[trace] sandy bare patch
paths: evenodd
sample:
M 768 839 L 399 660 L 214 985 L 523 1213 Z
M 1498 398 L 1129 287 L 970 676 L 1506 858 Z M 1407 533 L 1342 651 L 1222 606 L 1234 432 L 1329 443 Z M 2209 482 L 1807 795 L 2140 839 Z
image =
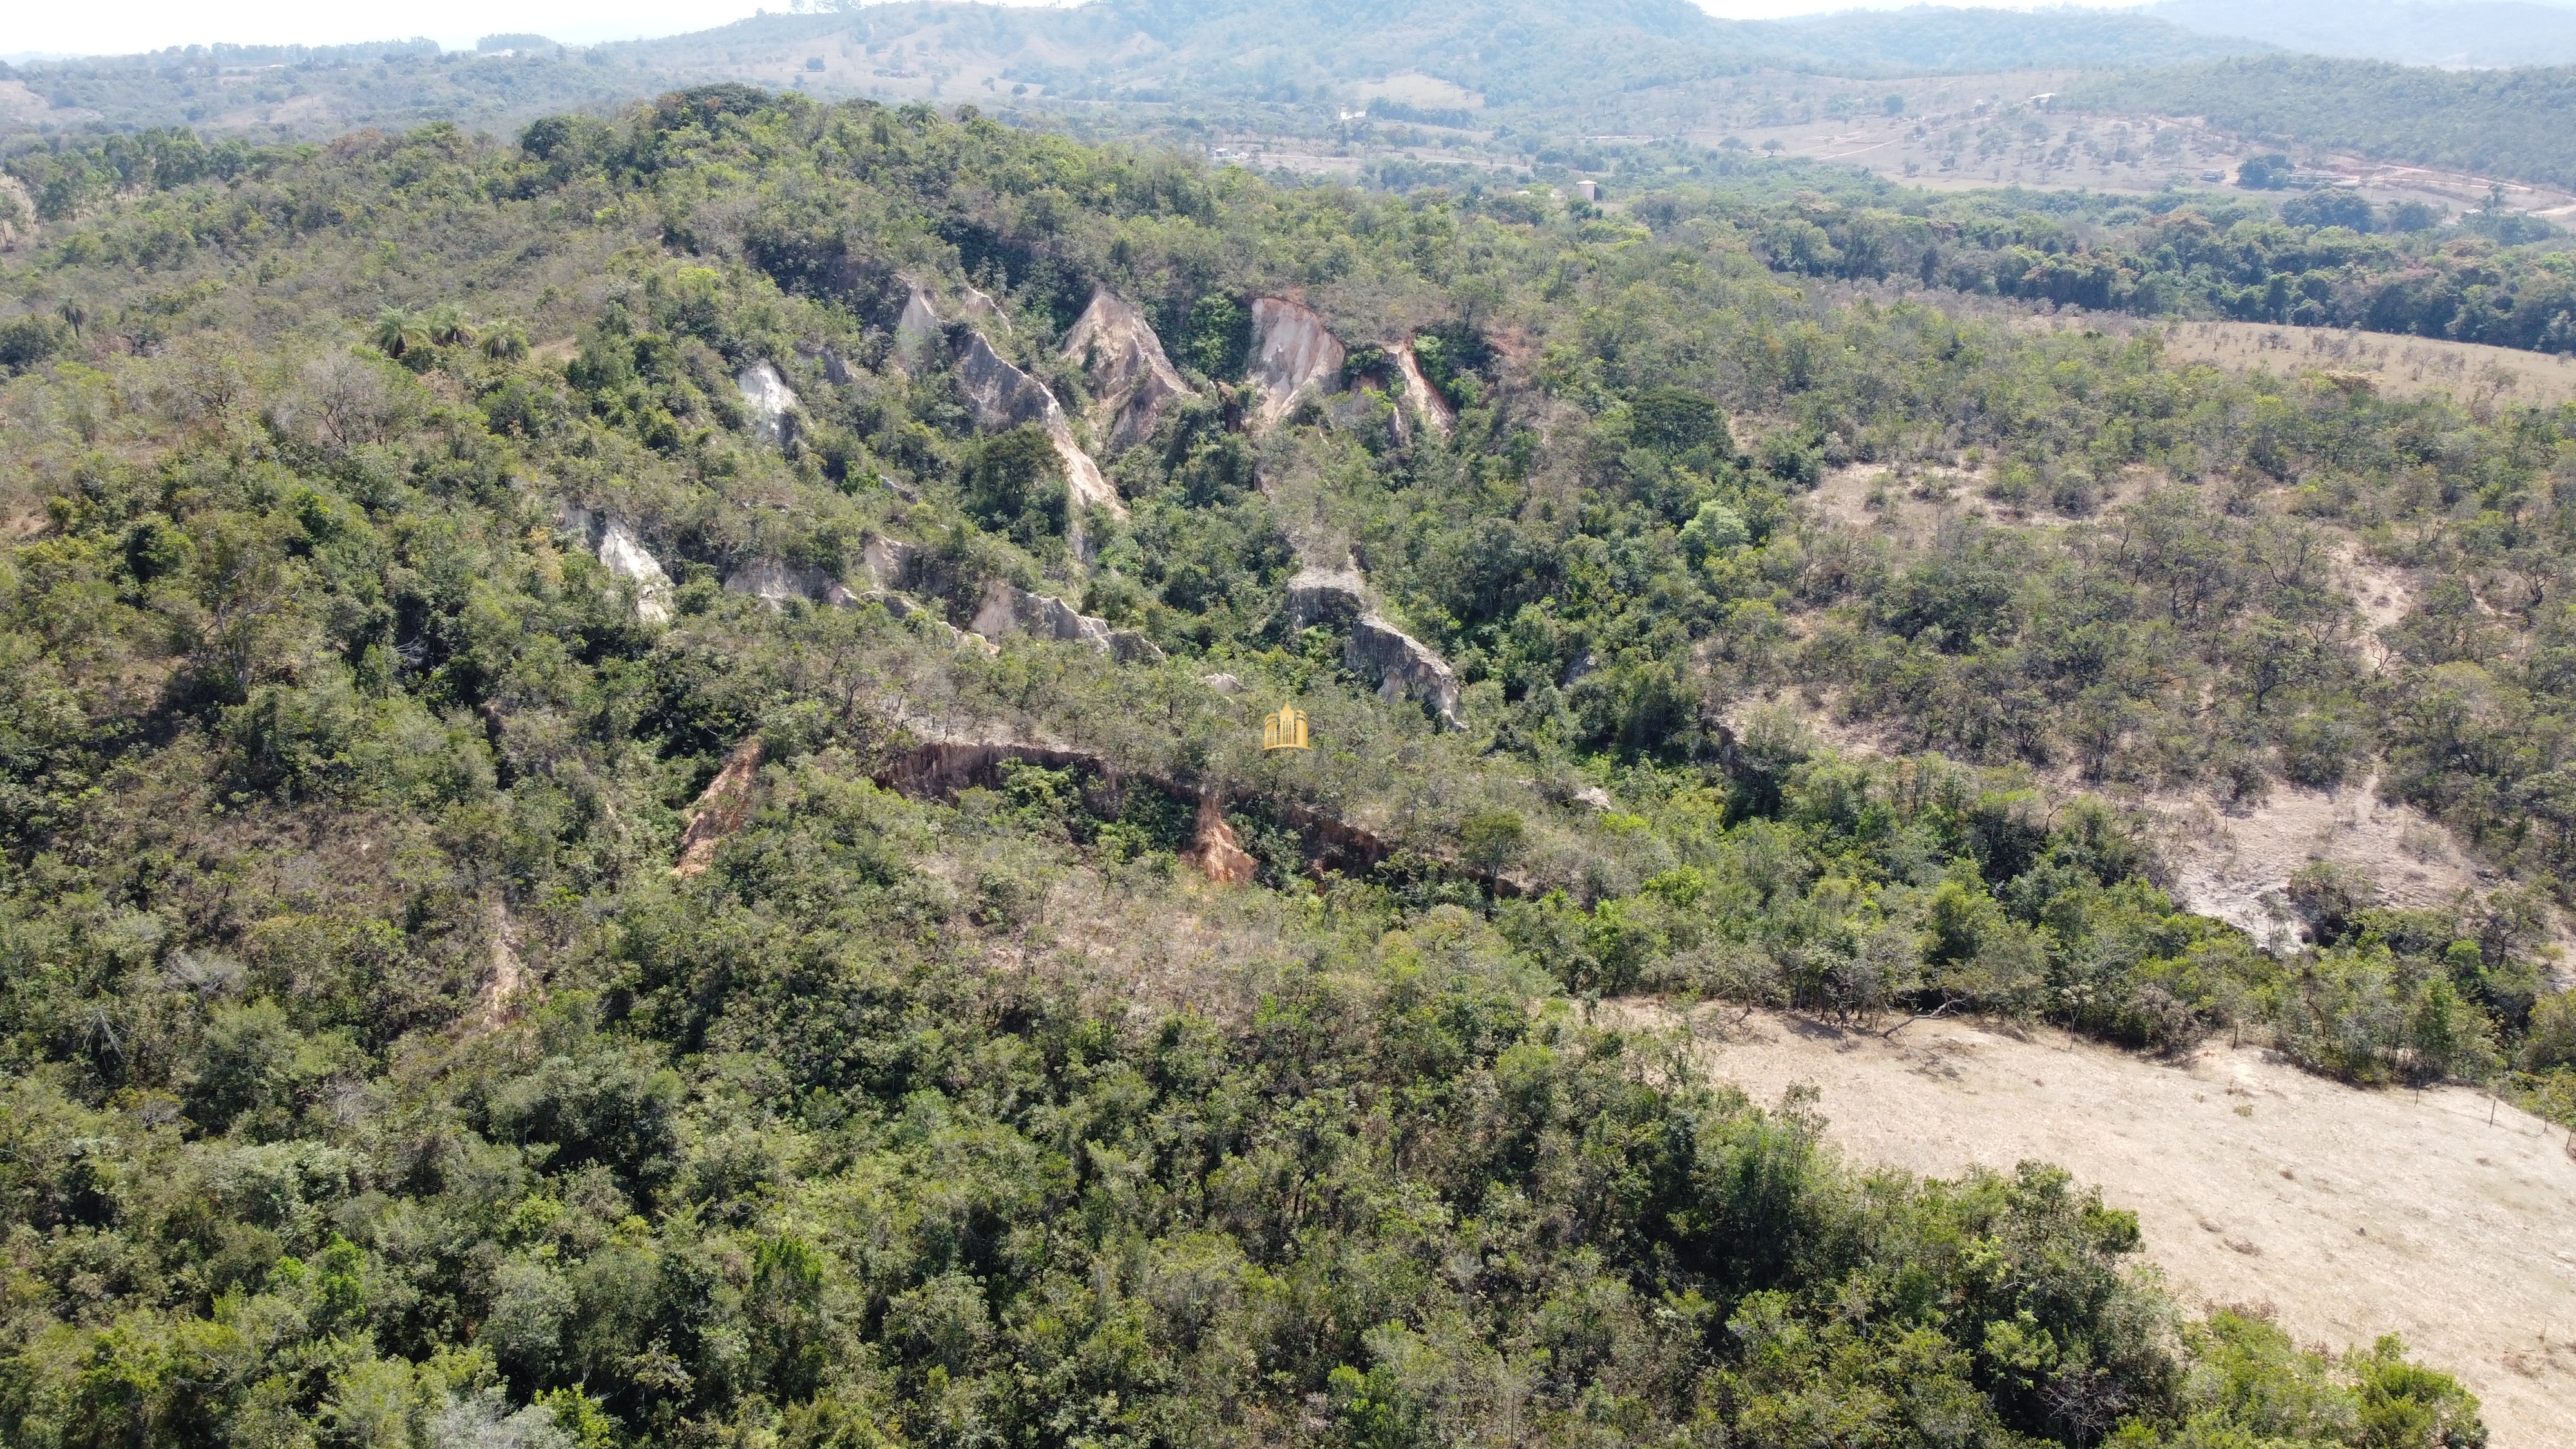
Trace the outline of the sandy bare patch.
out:
M 2268 948 L 2287 949 L 2300 945 L 2299 924 L 2286 899 L 2290 878 L 2308 863 L 2321 860 L 2358 870 L 2378 884 L 2384 904 L 2410 908 L 2440 906 L 2490 883 L 2450 831 L 2419 809 L 2379 798 L 2373 781 L 2324 791 L 2277 783 L 2259 803 L 2224 808 L 2205 792 L 2118 795 L 2143 815 L 2170 877 L 2170 893 L 2183 909 L 2234 925 Z M 1893 758 L 1911 751 L 1887 722 L 1840 717 L 1832 690 L 1787 688 L 1743 701 L 1722 721 L 1741 738 L 1767 721 L 1783 721 L 1845 759 Z M 2032 769 L 2029 779 L 2054 799 L 2091 794 L 2066 767 Z
M 2022 1037 L 1957 1021 L 1915 1022 L 1890 1040 L 1763 1013 L 1716 1040 L 1714 1009 L 1702 1011 L 1700 1056 L 1720 1075 L 1767 1102 L 1797 1082 L 1817 1085 L 1830 1139 L 1859 1160 L 1938 1176 L 2038 1159 L 2060 1164 L 2140 1216 L 2148 1254 L 2186 1304 L 2268 1303 L 2298 1338 L 2340 1348 L 2395 1331 L 2417 1352 L 2460 1376 L 2483 1400 L 2497 1449 L 2565 1449 L 2576 1421 L 2576 1161 L 2562 1131 L 2463 1087 L 2416 1092 L 2357 1090 L 2301 1072 L 2262 1050 L 2215 1044 L 2177 1063 L 2143 1058 L 2043 1030 Z M 1638 1025 L 1674 1020 L 1650 1007 L 1627 1009 Z
M 78 107 L 56 108 L 46 97 L 36 94 L 19 79 L 0 80 L 0 118 L 28 124 L 48 124 L 64 126 L 92 123 L 102 119 L 98 111 Z
M 2375 665 L 2385 665 L 2389 652 L 2377 637 L 2380 631 L 2402 620 L 2415 604 L 2416 586 L 2410 570 L 2372 560 L 2356 541 L 2347 540 L 2337 554 L 2333 568 L 2334 585 L 2351 601 L 2362 620 L 2363 652 Z
M 1865 463 L 1829 470 L 1807 500 L 1821 522 L 1843 529 L 1891 537 L 1916 547 L 1931 540 L 1940 524 L 1958 517 L 2018 528 L 2068 528 L 2099 521 L 2105 512 L 2145 495 L 2165 479 L 2142 471 L 2095 481 L 2091 509 L 2084 517 L 2061 512 L 2039 498 L 2015 506 L 1987 495 L 1992 471 L 1967 468 L 1898 469 L 1884 463 Z
M 1755 699 L 1742 700 L 1721 722 L 1740 738 L 1773 721 L 1784 722 L 1846 759 L 1893 758 L 1907 753 L 1905 745 L 1892 728 L 1879 721 L 1842 719 L 1835 708 L 1835 691 L 1814 687 L 1781 689 Z
M 2477 870 L 2447 831 L 2413 806 L 2389 804 L 2368 783 L 2325 791 L 2277 784 L 2258 805 L 2222 812 L 2207 796 L 2150 796 L 2144 807 L 2159 821 L 2160 849 L 2173 874 L 2173 895 L 2185 908 L 2233 924 L 2266 944 L 2295 944 L 2295 925 L 2284 895 L 2291 875 L 2312 861 L 2323 860 L 2362 870 L 2379 884 L 2388 904 L 2412 908 L 2435 906 L 2480 886 Z

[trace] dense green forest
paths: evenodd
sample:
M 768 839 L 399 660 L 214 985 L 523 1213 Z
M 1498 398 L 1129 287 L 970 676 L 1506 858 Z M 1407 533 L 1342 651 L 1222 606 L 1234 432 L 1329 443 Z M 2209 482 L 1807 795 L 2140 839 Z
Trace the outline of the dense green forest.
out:
M 2211 125 L 2280 145 L 2406 161 L 2528 182 L 2576 187 L 2576 161 L 2563 142 L 2576 122 L 2576 66 L 2457 70 L 2309 56 L 2268 56 L 2223 60 L 2169 69 L 2095 72 L 2070 84 L 2057 102 L 2074 108 L 2205 118 Z
M 2374 204 L 2356 192 L 2331 188 L 2292 195 L 2278 207 L 2213 193 L 2173 192 L 2150 198 L 2012 191 L 1944 196 L 1879 188 L 1772 201 L 1743 198 L 1716 184 L 1703 191 L 1659 190 L 1632 209 L 1659 232 L 1686 218 L 1727 222 L 1774 268 L 1795 275 L 1913 281 L 1970 293 L 2157 317 L 2208 318 L 2362 329 L 2562 353 L 2576 350 L 2576 255 L 2558 238 L 2514 243 L 2527 232 L 2552 233 L 2547 223 L 2509 213 L 2471 214 L 2450 227 L 2425 203 Z
M 1821 1148 L 1813 1109 L 1707 1085 L 1680 1044 L 1601 1028 L 1595 1003 L 1634 991 L 1787 1005 L 1855 1024 L 1910 1010 L 1981 1010 L 2166 1050 L 2231 1030 L 2354 1081 L 2485 1080 L 2576 1111 L 2576 997 L 2548 994 L 2537 948 L 2576 881 L 2567 572 L 2576 497 L 2576 412 L 2496 411 L 2167 363 L 2152 342 L 1963 322 L 1923 306 L 1827 306 L 1776 273 L 1755 228 L 1675 201 L 1653 227 L 1517 192 L 1278 189 L 1241 172 L 933 113 L 710 87 L 493 144 L 448 126 L 267 149 L 164 133 L 46 154 L 36 189 L 84 176 L 0 272 L 0 499 L 11 529 L 0 586 L 0 1133 L 8 1292 L 0 1309 L 0 1436 L 19 1444 L 1562 1443 L 2479 1446 L 2475 1400 L 2392 1341 L 2319 1353 L 2247 1313 L 2183 1314 L 2129 1266 L 2137 1224 L 2045 1166 L 1945 1183 L 1854 1172 Z M 2207 787 L 2229 798 L 2367 777 L 2471 839 L 2511 880 L 2440 909 L 2394 910 L 2355 872 L 2302 875 L 2307 942 L 2264 942 L 2177 909 L 2120 792 Z M 1334 625 L 1290 617 L 1289 575 L 1348 557 L 1383 610 L 1455 668 L 1459 729 L 1376 687 Z M 1088 366 L 1059 343 L 1103 287 L 1152 321 L 1189 396 L 1112 454 Z M 1035 429 L 979 430 L 963 357 L 1003 355 L 1054 391 L 1122 501 L 1081 507 Z M 1821 475 L 1860 462 L 1991 505 L 1913 546 L 1835 529 L 1809 503 Z M 1351 346 L 1332 388 L 1261 430 L 1245 319 L 1298 294 Z M 998 587 L 1064 598 L 1153 651 L 957 635 Z M 2341 542 L 2442 581 L 2375 638 L 2328 568 Z M 1762 697 L 1809 687 L 1901 737 L 1902 755 L 1841 759 Z M 923 746 L 962 739 L 1020 752 L 960 789 L 905 788 Z M 1254 879 L 1229 889 L 1189 867 L 1210 811 L 1242 842 Z M 746 591 L 753 564 L 852 581 L 851 606 Z M 581 520 L 612 517 L 669 575 L 649 600 Z M 1257 718 L 1285 698 L 1311 711 L 1315 753 L 1265 758 Z M 1390 396 L 1403 346 L 1453 414 L 1443 431 Z M 869 539 L 917 544 L 926 576 L 868 590 Z M 801 399 L 773 428 L 739 379 L 765 362 Z M 916 282 L 967 322 L 903 331 Z M 687 807 L 734 777 L 741 818 Z

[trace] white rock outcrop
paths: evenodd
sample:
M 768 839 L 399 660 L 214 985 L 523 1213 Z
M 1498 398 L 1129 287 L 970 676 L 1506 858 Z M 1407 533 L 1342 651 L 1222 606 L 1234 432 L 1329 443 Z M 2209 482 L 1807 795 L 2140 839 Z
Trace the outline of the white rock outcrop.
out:
M 566 506 L 558 513 L 559 526 L 580 539 L 584 548 L 591 549 L 612 577 L 633 584 L 637 618 L 652 623 L 668 623 L 673 583 L 627 521 L 574 506 Z
M 1016 633 L 1048 640 L 1087 644 L 1124 662 L 1164 660 L 1165 654 L 1142 633 L 1113 627 L 1107 621 L 1086 615 L 1062 600 L 1025 590 L 1000 579 L 986 583 L 967 631 L 986 641 L 996 641 Z M 899 618 L 915 606 L 901 600 L 904 592 L 933 592 L 943 587 L 936 558 L 920 545 L 871 533 L 862 543 L 861 564 L 874 590 L 864 597 L 881 599 Z
M 1380 698 L 1391 701 L 1409 696 L 1421 701 L 1446 728 L 1464 728 L 1459 717 L 1460 689 L 1453 670 L 1438 654 L 1378 614 L 1368 612 L 1352 623 L 1343 650 L 1343 665 L 1356 674 L 1378 677 Z
M 896 355 L 908 367 L 919 367 L 926 356 L 934 356 L 944 336 L 944 323 L 925 289 L 918 283 L 907 280 L 909 291 L 906 304 L 896 326 Z
M 1453 670 L 1438 654 L 1368 606 L 1363 578 L 1352 568 L 1321 569 L 1309 567 L 1292 578 L 1287 588 L 1286 611 L 1291 629 L 1326 627 L 1346 630 L 1342 663 L 1355 674 L 1377 680 L 1381 698 L 1391 701 L 1409 696 L 1422 702 L 1446 728 L 1463 728 L 1457 712 L 1462 693 Z
M 1038 638 L 1087 644 L 1107 652 L 1110 646 L 1109 629 L 1105 622 L 1082 614 L 1060 600 L 1029 592 L 998 580 L 987 586 L 976 614 L 967 627 L 973 632 L 995 640 L 1013 633 L 1026 633 Z
M 968 630 L 995 642 L 1016 632 L 1047 640 L 1084 644 L 1111 655 L 1122 662 L 1160 662 L 1167 656 L 1142 633 L 1114 628 L 1103 620 L 1082 614 L 1064 601 L 1018 588 L 999 580 L 988 583 Z
M 793 598 L 840 607 L 855 606 L 858 597 L 824 570 L 796 567 L 772 558 L 753 558 L 740 563 L 724 580 L 723 587 L 727 592 L 750 594 L 778 609 Z
M 964 314 L 991 323 L 1005 337 L 1012 336 L 1013 330 L 1008 315 L 997 300 L 970 284 L 960 287 L 960 307 Z
M 742 368 L 735 378 L 738 390 L 752 414 L 752 428 L 755 435 L 773 446 L 785 446 L 793 432 L 792 412 L 799 406 L 799 399 L 773 362 L 765 359 Z
M 1317 313 L 1299 304 L 1276 298 L 1259 298 L 1253 302 L 1250 377 L 1260 394 L 1253 420 L 1255 431 L 1270 427 L 1290 415 L 1301 400 L 1337 389 L 1348 352 Z
M 1111 451 L 1121 450 L 1150 436 L 1173 402 L 1193 395 L 1169 360 L 1155 332 L 1140 312 L 1102 287 L 1067 335 L 1063 355 L 1085 367 L 1097 402 L 1095 425 Z
M 1097 464 L 1075 441 L 1065 414 L 1049 389 L 995 351 L 981 332 L 972 334 L 957 360 L 958 378 L 981 427 L 994 432 L 1026 425 L 1041 426 L 1054 447 L 1076 508 L 1099 507 L 1123 518 L 1127 510 Z
M 925 552 L 920 545 L 871 533 L 863 539 L 860 562 L 876 590 L 905 590 L 916 586 L 916 571 Z
M 1357 570 L 1347 567 L 1328 569 L 1309 566 L 1291 578 L 1287 586 L 1286 605 L 1290 628 L 1298 630 L 1319 626 L 1341 628 L 1369 611 L 1364 580 Z
M 1447 401 L 1430 383 L 1421 370 L 1412 346 L 1408 343 L 1396 350 L 1395 356 L 1401 376 L 1404 402 L 1423 424 L 1444 439 L 1450 436 L 1454 425 L 1454 413 Z

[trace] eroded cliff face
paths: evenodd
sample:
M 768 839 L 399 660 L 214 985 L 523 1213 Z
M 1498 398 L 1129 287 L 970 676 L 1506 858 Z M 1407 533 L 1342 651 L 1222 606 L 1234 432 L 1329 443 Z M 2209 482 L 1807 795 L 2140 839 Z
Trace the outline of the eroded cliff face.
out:
M 584 547 L 591 549 L 612 577 L 634 584 L 636 617 L 648 623 L 667 623 L 671 616 L 672 581 L 628 521 L 575 506 L 566 506 L 557 514 L 560 527 L 580 538 Z
M 1377 676 L 1381 698 L 1391 701 L 1409 696 L 1420 701 L 1447 729 L 1464 728 L 1457 713 L 1461 690 L 1451 667 L 1434 651 L 1377 614 L 1369 613 L 1352 622 L 1343 650 L 1344 666 L 1361 676 Z
M 1060 599 L 1037 594 L 998 580 L 987 583 L 977 612 L 967 627 L 973 633 L 993 642 L 1018 632 L 1042 639 L 1082 644 L 1110 654 L 1122 662 L 1159 662 L 1165 657 L 1162 651 L 1141 633 L 1113 628 L 1104 620 L 1083 614 Z
M 725 591 L 753 595 L 777 609 L 793 598 L 843 607 L 853 606 L 858 598 L 838 580 L 822 569 L 800 568 L 775 559 L 755 558 L 740 563 L 723 581 Z
M 980 427 L 992 432 L 1027 425 L 1045 426 L 1062 415 L 1050 390 L 998 353 L 980 332 L 970 333 L 957 358 L 957 374 Z
M 1108 653 L 1122 662 L 1161 662 L 1166 655 L 1142 633 L 1114 627 L 1104 620 L 1083 614 L 1063 600 L 1025 590 L 1000 579 L 986 582 L 965 631 L 990 644 L 1017 633 L 1051 641 L 1079 643 Z M 920 545 L 871 534 L 862 545 L 862 562 L 872 584 L 891 610 L 901 615 L 915 606 L 901 600 L 904 592 L 945 593 L 949 581 L 941 576 L 940 560 Z
M 754 435 L 772 446 L 784 447 L 794 432 L 792 413 L 799 405 L 799 399 L 773 362 L 764 359 L 743 368 L 736 376 L 737 388 L 752 414 L 752 428 Z
M 701 874 L 708 868 L 723 841 L 741 830 L 750 818 L 759 767 L 764 753 L 762 737 L 755 733 L 739 743 L 691 810 L 672 874 L 686 879 Z
M 1411 344 L 1407 343 L 1395 351 L 1396 361 L 1401 376 L 1404 402 L 1424 425 L 1444 439 L 1450 436 L 1454 423 L 1454 413 L 1447 402 L 1429 382 L 1421 370 Z
M 991 640 L 1019 632 L 1054 641 L 1081 643 L 1104 651 L 1108 650 L 1110 630 L 1104 621 L 1083 615 L 1061 600 L 1032 593 L 998 580 L 987 585 L 978 609 L 967 628 Z
M 1255 431 L 1270 427 L 1290 415 L 1300 401 L 1336 388 L 1348 353 L 1318 314 L 1297 303 L 1275 298 L 1258 298 L 1252 305 L 1252 354 L 1248 371 L 1260 395 L 1252 421 Z
M 1257 861 L 1245 850 L 1224 814 L 1220 798 L 1212 793 L 1202 793 L 1196 816 L 1193 843 L 1184 860 L 1211 882 L 1223 885 L 1250 884 L 1257 872 Z
M 1320 626 L 1342 629 L 1368 611 L 1363 577 L 1352 568 L 1327 569 L 1308 567 L 1292 577 L 1287 586 L 1286 604 L 1290 628 L 1297 630 Z
M 958 357 L 957 368 L 962 388 L 976 413 L 978 425 L 993 432 L 1033 424 L 1045 430 L 1063 468 L 1075 507 L 1099 507 L 1123 518 L 1127 509 L 1097 464 L 1076 442 L 1062 409 L 1048 388 L 1003 357 L 980 332 L 971 334 Z
M 1150 436 L 1174 401 L 1193 395 L 1168 358 L 1158 338 L 1142 314 L 1103 287 L 1067 335 L 1063 354 L 1085 367 L 1098 403 L 1094 424 L 1112 452 L 1122 450 Z
M 1446 728 L 1463 728 L 1459 716 L 1460 688 L 1453 671 L 1439 655 L 1370 607 L 1361 575 L 1349 568 L 1322 569 L 1309 567 L 1291 579 L 1287 588 L 1286 611 L 1291 629 L 1323 627 L 1346 631 L 1342 662 L 1354 673 L 1377 681 L 1381 698 L 1392 700 L 1409 697 L 1419 700 Z
M 919 367 L 926 357 L 935 356 L 944 336 L 944 322 L 924 288 L 919 283 L 909 283 L 908 300 L 896 326 L 896 356 L 908 367 Z
M 1006 312 L 996 300 L 970 284 L 961 286 L 959 293 L 960 310 L 967 317 L 978 319 L 979 325 L 989 325 L 1003 337 L 1013 336 L 1013 329 Z
M 926 552 L 920 545 L 871 533 L 863 539 L 861 555 L 862 565 L 875 589 L 890 591 L 906 590 L 920 587 L 920 572 L 925 566 Z
M 958 346 L 955 361 L 962 388 L 974 410 L 979 427 L 992 432 L 1033 424 L 1045 430 L 1065 475 L 1075 511 L 1075 542 L 1079 547 L 1079 510 L 1093 506 L 1124 518 L 1126 507 L 1096 462 L 1077 442 L 1061 406 L 1047 387 L 995 350 L 982 328 L 991 327 L 1009 336 L 1007 317 L 989 296 L 966 286 L 961 311 L 977 322 Z M 917 368 L 934 363 L 952 343 L 939 309 L 922 283 L 907 280 L 910 291 L 896 330 L 896 356 L 906 367 Z

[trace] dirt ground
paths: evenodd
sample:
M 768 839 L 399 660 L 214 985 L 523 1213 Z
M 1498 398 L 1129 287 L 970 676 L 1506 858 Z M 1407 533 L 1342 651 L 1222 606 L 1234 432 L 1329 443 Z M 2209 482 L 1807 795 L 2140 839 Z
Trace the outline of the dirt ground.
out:
M 1886 464 L 1868 463 L 1830 469 L 1806 501 L 1824 521 L 1852 530 L 1889 536 L 1911 547 L 1929 542 L 1941 524 L 1955 518 L 1971 518 L 2020 527 L 2066 527 L 2100 519 L 2107 513 L 2146 494 L 2165 479 L 2141 472 L 2096 481 L 2089 515 L 2081 518 L 2058 511 L 2039 498 L 2016 507 L 1984 495 L 1993 470 L 1962 467 L 1920 469 L 1903 476 Z
M 2466 1090 L 2362 1091 L 2313 1077 L 2258 1049 L 2217 1043 L 2180 1062 L 2139 1057 L 2042 1030 L 2019 1035 L 1959 1021 L 1915 1022 L 1889 1041 L 1796 1018 L 1703 1007 L 1696 1020 L 1700 1054 L 1715 1072 L 1767 1103 L 1798 1082 L 1818 1086 L 1829 1139 L 1856 1160 L 1942 1176 L 2036 1158 L 2062 1165 L 2141 1218 L 2147 1254 L 2185 1305 L 2266 1304 L 2298 1339 L 2339 1349 L 2395 1332 L 2420 1356 L 2458 1375 L 2482 1398 L 2495 1449 L 2568 1449 L 2576 1437 L 2576 1158 L 2558 1129 Z M 1654 1007 L 1630 1007 L 1633 1024 L 1671 1028 L 1679 1018 Z
M 2172 893 L 2182 907 L 2238 926 L 2260 942 L 2291 946 L 2298 938 L 2285 894 L 2290 876 L 2313 859 L 2360 869 L 2377 883 L 2387 904 L 2416 909 L 2438 905 L 2481 884 L 2476 868 L 2448 833 L 2417 809 L 2382 801 L 2370 781 L 2328 791 L 2278 784 L 2256 805 L 2224 811 L 2202 796 L 2153 796 L 2141 803 L 2161 823 L 2159 850 L 2173 872 Z

